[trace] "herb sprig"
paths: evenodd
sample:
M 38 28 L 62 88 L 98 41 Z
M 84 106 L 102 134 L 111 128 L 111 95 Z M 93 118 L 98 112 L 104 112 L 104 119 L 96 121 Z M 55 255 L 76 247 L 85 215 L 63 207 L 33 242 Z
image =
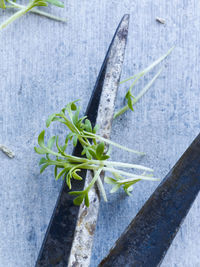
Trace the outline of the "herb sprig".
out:
M 134 111 L 134 109 L 133 107 L 148 90 L 152 85 L 158 77 L 162 71 L 162 69 L 159 70 L 156 74 L 150 81 L 140 92 L 136 97 L 132 94 L 132 90 L 137 82 L 141 78 L 145 75 L 160 63 L 171 53 L 174 48 L 173 46 L 167 53 L 163 55 L 146 68 L 139 73 L 132 76 L 120 82 L 120 84 L 133 80 L 133 81 L 127 92 L 125 96 L 127 103 L 125 106 L 115 113 L 114 118 L 116 118 L 121 115 L 125 112 L 130 109 L 130 110 Z
M 79 205 L 84 201 L 85 205 L 89 206 L 88 192 L 96 183 L 100 184 L 99 188 L 105 200 L 107 200 L 106 194 L 100 176 L 101 170 L 111 174 L 111 177 L 104 178 L 106 182 L 111 183 L 115 186 L 112 192 L 113 192 L 122 187 L 126 193 L 130 194 L 130 189 L 132 185 L 141 180 L 148 180 L 155 181 L 159 180 L 151 175 L 153 171 L 152 169 L 141 165 L 120 162 L 110 161 L 108 153 L 105 152 L 105 143 L 107 143 L 136 154 L 140 154 L 142 153 L 122 146 L 116 143 L 102 137 L 96 134 L 98 126 L 92 127 L 91 123 L 86 116 L 82 117 L 79 117 L 80 110 L 80 106 L 77 106 L 77 100 L 70 103 L 58 113 L 51 114 L 45 123 L 48 128 L 52 122 L 57 121 L 65 125 L 70 132 L 67 135 L 63 146 L 59 145 L 59 136 L 54 136 L 49 139 L 46 145 L 44 139 L 45 135 L 45 131 L 41 132 L 38 138 L 39 147 L 35 147 L 35 151 L 39 154 L 45 155 L 40 160 L 41 169 L 40 170 L 41 174 L 48 166 L 54 166 L 54 171 L 55 179 L 57 180 L 61 178 L 66 180 L 67 186 L 72 189 L 71 179 L 82 180 L 80 173 L 81 170 L 90 170 L 94 172 L 94 176 L 87 188 L 82 191 L 71 191 L 70 194 L 76 196 L 74 200 L 74 205 Z M 78 157 L 70 155 L 66 152 L 69 142 L 72 142 L 75 147 L 79 141 L 82 147 L 82 154 L 86 157 Z M 122 170 L 123 169 L 135 169 L 143 173 L 138 174 Z M 56 147 L 56 152 L 52 147 Z
M 19 10 L 6 20 L 2 23 L 0 25 L 0 30 L 1 30 L 7 26 L 9 24 L 22 16 L 28 12 L 33 12 L 33 13 L 47 17 L 51 19 L 63 22 L 66 22 L 66 20 L 62 18 L 58 17 L 43 11 L 36 9 L 35 8 L 35 7 L 42 6 L 48 6 L 48 4 L 51 4 L 58 7 L 63 8 L 64 6 L 64 4 L 58 0 L 33 0 L 27 5 L 26 6 L 22 5 L 19 4 L 14 1 L 10 0 L 0 0 L 0 8 L 5 9 L 12 8 L 17 9 Z

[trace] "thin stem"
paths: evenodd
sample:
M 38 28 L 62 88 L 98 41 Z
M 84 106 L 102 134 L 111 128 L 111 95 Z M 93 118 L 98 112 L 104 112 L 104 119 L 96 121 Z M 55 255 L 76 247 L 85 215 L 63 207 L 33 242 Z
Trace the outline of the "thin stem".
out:
M 111 172 L 115 171 L 113 172 L 124 175 L 130 177 L 132 177 L 133 180 L 136 179 L 149 180 L 156 181 L 160 180 L 158 178 L 150 177 L 141 175 L 137 175 L 130 173 L 120 170 L 114 169 L 114 170 L 111 168 L 103 167 L 103 170 L 106 171 L 113 173 Z M 125 180 L 121 180 L 119 181 L 121 184 L 121 181 L 127 181 Z
M 122 84 L 139 76 L 142 76 L 146 74 L 147 73 L 162 61 L 171 53 L 174 48 L 173 46 L 172 48 L 168 50 L 168 52 L 159 58 L 146 68 L 139 73 L 132 76 L 120 82 L 120 84 Z
M 23 7 L 23 8 L 10 17 L 1 24 L 0 25 L 0 30 L 1 30 L 7 26 L 9 24 L 15 20 L 23 15 L 28 11 L 27 7 Z
M 160 69 L 152 79 L 140 92 L 132 101 L 132 105 L 135 105 L 140 99 L 148 90 L 152 85 L 158 77 L 162 71 L 162 69 Z M 129 106 L 127 105 L 125 106 L 117 112 L 114 115 L 114 119 L 121 115 L 129 109 Z
M 136 180 L 137 180 L 137 179 L 133 178 L 127 178 L 129 179 L 125 179 L 117 181 L 118 184 L 130 183 Z M 158 181 L 161 179 L 157 178 L 150 178 L 150 176 L 148 180 L 147 178 L 149 177 L 142 178 L 140 178 L 144 176 L 138 176 L 138 179 L 138 180 L 142 179 L 140 180 L 145 180 Z
M 102 141 L 104 141 L 104 142 L 117 147 L 126 151 L 140 155 L 145 155 L 145 153 L 125 147 L 110 140 L 97 135 L 92 133 L 86 132 L 88 131 L 83 131 L 84 134 L 89 135 L 84 137 L 91 138 L 93 138 L 91 137 L 98 139 Z
M 153 169 L 146 167 L 142 165 L 132 164 L 120 162 L 110 161 L 104 161 L 103 164 L 107 166 L 115 166 L 127 168 L 131 168 L 136 169 L 143 170 L 151 172 L 153 172 Z
M 100 176 L 99 176 L 97 180 L 97 184 L 98 188 L 102 195 L 105 202 L 107 202 L 107 198 L 105 190 Z
M 84 191 L 89 191 L 97 180 L 102 170 L 102 168 L 101 168 L 96 171 L 94 176 L 92 180 L 88 186 Z
M 153 172 L 153 169 L 140 165 L 127 163 L 120 162 L 110 161 L 103 161 L 93 160 L 89 160 L 88 164 L 89 163 L 98 165 L 100 164 L 106 166 L 114 166 L 128 168 L 137 169 L 146 171 Z
M 47 18 L 55 20 L 61 22 L 65 23 L 66 21 L 67 23 L 67 19 L 61 18 L 54 15 L 50 14 L 46 12 L 35 9 L 31 9 L 33 10 L 30 10 L 30 12 L 43 16 L 47 17 Z
M 79 138 L 79 141 L 83 147 L 86 146 L 90 145 L 88 144 L 89 143 L 85 141 L 81 136 L 80 134 L 78 140 Z
M 41 11 L 37 9 L 34 8 L 29 11 L 32 13 L 34 13 L 39 15 L 44 16 L 48 18 L 62 22 L 66 22 L 67 21 L 66 19 L 55 16 L 46 12 Z M 7 2 L 11 4 L 11 6 L 7 6 L 8 9 L 8 7 L 11 8 L 23 9 L 25 6 L 18 4 L 12 1 L 8 0 Z
M 126 105 L 125 106 L 115 113 L 113 119 L 115 119 L 124 113 L 130 108 L 128 107 L 130 106 Z
M 136 104 L 139 100 L 148 90 L 152 85 L 161 73 L 162 71 L 162 69 L 160 69 L 150 82 L 145 86 L 135 98 L 135 100 L 133 100 L 134 104 Z
M 75 134 L 80 134 L 80 132 L 77 127 L 76 127 L 72 121 L 68 120 L 68 119 L 65 115 L 64 113 L 60 114 L 56 114 L 56 115 L 61 117 L 67 122 L 65 123 L 68 128 L 73 132 L 77 133 Z
M 63 167 L 64 168 L 66 163 L 61 163 L 57 161 L 51 161 L 53 160 L 47 162 L 49 163 L 47 164 L 51 165 L 55 165 L 61 167 Z M 74 165 L 72 164 L 71 164 L 72 166 Z
M 126 168 L 136 169 L 141 170 L 152 172 L 153 172 L 153 169 L 141 165 L 125 163 L 120 162 L 108 161 L 90 160 L 83 158 L 76 157 L 72 156 L 70 156 L 71 158 L 70 157 L 71 162 L 63 163 L 58 163 L 57 165 L 66 167 L 65 166 L 65 164 L 70 164 L 73 166 L 72 162 L 76 162 L 81 164 L 75 167 L 76 168 L 81 167 L 83 170 L 83 166 L 85 170 L 86 169 L 90 167 L 92 169 L 97 168 L 100 166 L 106 166 L 110 168 L 110 169 L 114 166 Z M 114 167 L 113 169 L 113 173 L 115 171 Z M 53 165 L 53 164 L 54 163 L 50 164 Z
M 111 172 L 111 173 L 113 172 L 117 174 L 121 174 L 125 176 L 130 177 L 133 179 L 131 180 L 135 180 L 139 179 L 144 180 L 159 181 L 160 179 L 158 178 L 146 176 L 138 174 L 138 175 L 127 172 L 120 170 L 112 168 L 106 167 L 102 167 L 101 170 Z M 99 170 L 99 167 L 97 166 L 93 166 L 89 165 L 81 168 L 91 170 L 94 170 L 92 171 Z M 124 180 L 120 180 L 120 182 L 122 181 L 126 181 L 126 179 Z

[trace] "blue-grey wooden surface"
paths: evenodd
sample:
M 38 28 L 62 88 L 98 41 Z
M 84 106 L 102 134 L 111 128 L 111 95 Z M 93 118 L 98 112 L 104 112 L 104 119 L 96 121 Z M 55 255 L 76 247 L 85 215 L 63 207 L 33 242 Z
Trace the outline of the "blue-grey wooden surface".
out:
M 38 254 L 60 187 L 60 182 L 54 182 L 52 168 L 40 175 L 38 164 L 39 156 L 35 154 L 33 148 L 37 141 L 37 135 L 44 128 L 46 116 L 60 109 L 68 102 L 78 98 L 82 99 L 83 111 L 86 106 L 107 48 L 118 23 L 124 13 L 131 13 L 129 36 L 122 77 L 126 78 L 144 68 L 174 45 L 177 47 L 163 65 L 164 69 L 162 74 L 151 89 L 136 106 L 134 113 L 129 112 L 114 122 L 112 134 L 112 139 L 128 146 L 147 152 L 147 156 L 141 159 L 129 154 L 113 149 L 113 159 L 141 163 L 154 168 L 156 176 L 163 178 L 199 132 L 200 128 L 200 28 L 200 2 L 195 0 L 172 1 L 118 0 L 90 0 L 75 1 L 71 0 L 66 2 L 64 11 L 49 7 L 50 11 L 68 18 L 68 24 L 59 23 L 34 15 L 27 15 L 0 32 L 0 142 L 10 147 L 16 154 L 15 159 L 10 159 L 0 152 L 0 267 L 33 267 Z M 139 210 L 158 184 L 151 182 L 140 182 L 135 187 L 132 197 L 126 197 L 122 191 L 114 195 L 108 195 L 110 201 L 101 205 L 94 246 L 91 267 L 95 267 Z M 165 258 L 162 267 L 200 267 L 200 198 L 198 197 L 176 237 Z M 116 107 L 122 106 L 126 86 L 119 89 Z M 58 132 L 64 136 L 65 130 L 54 125 L 49 131 L 49 135 Z M 137 92 L 155 72 L 155 70 L 141 81 L 136 88 Z M 161 25 L 155 21 L 156 16 L 165 18 L 167 24 Z M 6 19 L 8 13 L 0 12 L 0 20 Z

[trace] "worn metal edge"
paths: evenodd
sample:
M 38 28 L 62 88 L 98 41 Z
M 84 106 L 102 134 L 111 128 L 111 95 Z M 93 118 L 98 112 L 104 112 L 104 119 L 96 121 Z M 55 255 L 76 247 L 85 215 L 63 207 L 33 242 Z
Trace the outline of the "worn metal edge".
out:
M 124 58 L 125 49 L 127 38 L 128 33 L 129 15 L 124 15 L 121 22 L 116 35 L 109 58 L 100 102 L 97 119 L 97 124 L 100 126 L 98 134 L 106 138 L 110 137 L 111 128 L 114 111 L 115 104 L 115 100 L 120 79 L 121 71 Z M 85 207 L 83 203 L 80 207 L 72 246 L 69 260 L 68 267 L 88 267 L 90 263 L 91 254 L 92 252 L 93 240 L 98 216 L 98 212 L 100 203 L 100 198 L 98 192 L 94 186 L 89 193 L 90 204 L 89 208 Z M 88 172 L 86 177 L 85 188 L 89 184 L 94 175 L 90 172 Z M 104 173 L 102 173 L 101 177 L 103 180 Z
M 124 265 L 126 266 L 149 267 L 149 266 L 154 267 L 160 266 L 165 255 L 175 236 L 179 229 L 191 206 L 200 190 L 200 134 L 197 137 L 182 156 L 158 187 L 147 201 L 115 244 L 111 249 L 108 255 L 100 262 L 99 267 L 116 267 Z

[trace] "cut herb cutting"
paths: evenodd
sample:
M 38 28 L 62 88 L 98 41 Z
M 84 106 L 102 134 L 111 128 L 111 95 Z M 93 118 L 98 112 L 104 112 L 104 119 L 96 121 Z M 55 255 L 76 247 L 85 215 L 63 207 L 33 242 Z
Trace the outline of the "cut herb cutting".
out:
M 174 48 L 173 46 L 168 52 L 156 60 L 150 65 L 140 72 L 120 82 L 120 84 L 130 81 L 134 80 L 133 81 L 127 92 L 125 96 L 127 103 L 125 106 L 115 113 L 114 118 L 116 118 L 121 115 L 125 112 L 130 109 L 130 110 L 134 111 L 133 107 L 148 90 L 152 85 L 161 73 L 162 71 L 162 69 L 159 70 L 153 78 L 149 82 L 140 92 L 136 97 L 134 95 L 133 97 L 132 91 L 135 85 L 138 81 L 141 78 L 155 67 L 162 61 L 171 53 Z
M 49 139 L 46 146 L 44 142 L 45 131 L 41 132 L 38 138 L 39 147 L 35 147 L 35 151 L 39 154 L 46 155 L 40 161 L 41 168 L 40 172 L 42 173 L 48 166 L 54 166 L 55 179 L 57 180 L 61 178 L 66 180 L 67 185 L 70 190 L 72 189 L 71 179 L 82 180 L 80 173 L 82 169 L 94 171 L 94 177 L 88 186 L 83 191 L 70 191 L 69 194 L 75 196 L 74 203 L 76 205 L 80 205 L 83 201 L 88 208 L 89 204 L 89 200 L 88 193 L 93 186 L 97 183 L 99 189 L 105 201 L 107 201 L 106 193 L 100 177 L 102 171 L 112 174 L 109 176 L 105 176 L 104 181 L 112 186 L 111 193 L 116 192 L 119 188 L 123 188 L 126 193 L 130 196 L 134 184 L 142 180 L 158 181 L 158 179 L 152 176 L 153 171 L 152 169 L 141 165 L 128 163 L 116 162 L 108 160 L 110 157 L 106 151 L 106 144 L 109 145 L 115 146 L 123 150 L 140 155 L 144 155 L 144 153 L 125 147 L 108 139 L 104 138 L 96 133 L 98 129 L 98 124 L 94 128 L 87 116 L 79 118 L 80 110 L 80 106 L 77 106 L 78 99 L 66 105 L 66 107 L 62 109 L 60 113 L 55 113 L 49 116 L 46 122 L 46 126 L 49 127 L 52 122 L 57 121 L 65 125 L 70 132 L 67 134 L 64 145 L 59 145 L 59 137 L 54 136 Z M 149 66 L 139 73 L 121 82 L 121 84 L 134 79 L 125 97 L 127 101 L 127 105 L 114 114 L 114 119 L 129 109 L 134 111 L 133 106 L 148 90 L 160 74 L 161 69 L 140 92 L 136 98 L 132 94 L 132 90 L 137 81 L 156 66 L 170 54 L 173 49 L 172 47 L 168 52 L 155 61 Z M 82 151 L 81 155 L 86 157 L 78 157 L 67 154 L 66 149 L 70 140 L 75 148 L 78 142 L 82 145 Z M 135 169 L 143 172 L 139 174 L 125 171 L 120 168 Z M 57 151 L 53 150 L 54 143 Z
M 131 190 L 132 185 L 141 180 L 157 181 L 157 178 L 152 177 L 152 169 L 141 165 L 118 162 L 112 161 L 108 161 L 109 156 L 105 151 L 105 145 L 106 143 L 137 154 L 142 155 L 143 153 L 122 146 L 116 143 L 102 137 L 96 134 L 98 128 L 96 125 L 93 129 L 91 123 L 85 116 L 79 118 L 80 108 L 75 101 L 70 103 L 59 113 L 55 113 L 50 116 L 45 123 L 48 128 L 53 121 L 57 121 L 65 125 L 70 131 L 65 140 L 64 146 L 59 144 L 59 137 L 54 136 L 49 139 L 46 146 L 44 142 L 45 131 L 41 132 L 38 138 L 39 147 L 35 147 L 35 151 L 46 156 L 40 159 L 41 173 L 49 166 L 54 166 L 55 172 L 55 179 L 57 180 L 61 178 L 65 179 L 70 190 L 71 188 L 71 179 L 82 180 L 82 177 L 78 174 L 82 169 L 92 170 L 95 174 L 89 186 L 84 191 L 72 191 L 68 193 L 77 197 L 73 200 L 75 205 L 79 205 L 84 201 L 86 206 L 89 206 L 88 192 L 95 183 L 96 181 L 101 179 L 100 176 L 101 171 L 105 171 L 110 173 L 112 177 L 106 177 L 104 181 L 114 186 L 111 192 L 116 192 L 121 186 L 129 195 Z M 70 140 L 76 147 L 78 140 L 82 147 L 82 154 L 87 157 L 78 157 L 67 154 L 66 149 Z M 121 168 L 134 169 L 142 171 L 141 175 L 121 170 Z M 102 182 L 99 188 L 105 200 L 107 199 L 104 188 Z M 53 150 L 54 143 L 56 145 L 57 151 Z

